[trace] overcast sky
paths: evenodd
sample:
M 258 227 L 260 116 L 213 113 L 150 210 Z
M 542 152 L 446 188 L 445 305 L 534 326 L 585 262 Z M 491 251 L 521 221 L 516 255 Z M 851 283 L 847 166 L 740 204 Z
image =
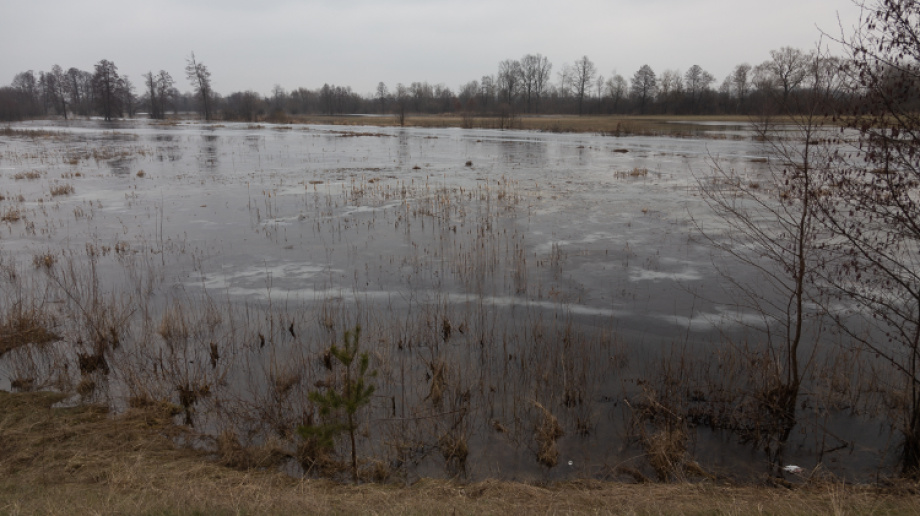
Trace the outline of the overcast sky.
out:
M 859 11 L 850 0 L 429 0 L 99 0 L 0 0 L 0 85 L 8 85 L 18 72 L 48 70 L 55 64 L 92 71 L 93 64 L 104 58 L 110 60 L 139 87 L 142 73 L 164 69 L 172 74 L 182 92 L 191 89 L 184 77 L 185 60 L 192 51 L 211 71 L 214 89 L 222 94 L 251 89 L 267 95 L 276 83 L 289 90 L 299 87 L 316 88 L 326 83 L 352 87 L 358 93 L 371 93 L 381 80 L 392 90 L 397 82 L 425 81 L 443 84 L 455 90 L 462 84 L 496 72 L 500 61 L 541 52 L 553 65 L 553 81 L 561 67 L 587 54 L 604 77 L 616 72 L 628 79 L 645 63 L 658 72 L 699 64 L 721 81 L 735 65 L 745 62 L 755 65 L 769 58 L 769 51 L 784 46 L 813 49 L 822 31 L 839 36 L 841 23 L 848 33 L 858 20 Z

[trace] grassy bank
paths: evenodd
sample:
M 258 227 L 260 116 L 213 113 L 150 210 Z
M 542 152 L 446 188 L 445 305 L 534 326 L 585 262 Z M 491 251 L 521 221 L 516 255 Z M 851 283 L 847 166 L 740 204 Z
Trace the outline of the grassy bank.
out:
M 0 469 L 0 512 L 7 514 L 230 514 L 363 513 L 386 514 L 532 514 L 537 513 L 706 514 L 916 514 L 920 509 L 920 498 L 914 485 L 881 488 L 817 482 L 793 488 L 702 484 L 629 484 L 580 481 L 544 486 L 494 481 L 465 484 L 441 480 L 423 480 L 409 487 L 376 484 L 342 485 L 327 481 L 294 479 L 276 471 L 232 469 L 221 464 L 218 458 L 173 443 L 195 440 L 188 430 L 173 423 L 173 408 L 165 404 L 134 408 L 116 417 L 95 406 L 51 408 L 64 397 L 54 393 L 0 393 Z
M 722 133 L 726 128 L 725 124 L 747 124 L 755 121 L 762 122 L 745 115 L 528 115 L 510 117 L 450 114 L 437 115 L 425 114 L 406 115 L 403 125 L 407 127 L 434 128 L 513 129 L 560 133 L 588 133 L 621 136 L 711 137 L 719 139 L 726 139 Z M 255 123 L 354 126 L 393 127 L 401 126 L 396 115 L 285 115 L 259 117 Z M 0 128 L 0 136 L 37 137 L 48 137 L 57 136 L 54 132 L 6 128 Z M 196 117 L 179 116 L 168 120 L 153 122 L 157 125 L 175 125 L 180 122 L 201 121 Z M 791 121 L 788 117 L 774 117 L 770 120 L 777 123 L 787 123 Z
M 638 116 L 616 115 L 592 116 L 558 115 L 530 115 L 511 118 L 492 116 L 464 116 L 452 115 L 407 115 L 404 125 L 410 127 L 440 128 L 451 127 L 484 128 L 489 129 L 508 128 L 552 132 L 574 132 L 597 133 L 626 136 L 630 135 L 661 136 L 689 136 L 704 133 L 708 129 L 725 129 L 698 124 L 704 122 L 750 123 L 751 118 L 747 116 L 732 115 L 716 116 L 680 116 L 672 115 Z M 267 118 L 266 122 L 385 127 L 399 125 L 397 117 L 388 115 L 376 116 L 341 116 L 297 115 L 275 120 Z

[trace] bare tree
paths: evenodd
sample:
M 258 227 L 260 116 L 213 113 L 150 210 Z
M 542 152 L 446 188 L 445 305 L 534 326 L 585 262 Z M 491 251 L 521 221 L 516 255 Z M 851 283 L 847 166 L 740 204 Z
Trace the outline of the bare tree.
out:
M 155 119 L 162 119 L 163 117 L 161 104 L 158 93 L 156 78 L 151 71 L 141 76 L 144 78 L 144 85 L 147 90 L 147 98 L 149 106 L 149 117 Z
M 584 99 L 590 88 L 597 73 L 594 63 L 585 55 L 574 63 L 574 83 L 576 96 L 578 97 L 578 115 L 583 114 L 583 107 Z
M 409 93 L 407 88 L 402 83 L 398 83 L 396 87 L 395 102 L 396 114 L 397 120 L 400 126 L 405 126 L 406 115 L 409 99 Z
M 291 92 L 292 110 L 295 114 L 308 113 L 315 109 L 316 92 L 301 87 Z M 254 111 L 250 110 L 246 116 L 250 120 L 254 119 Z
M 28 103 L 28 114 L 33 115 L 38 114 L 40 106 L 40 91 L 38 82 L 33 71 L 30 70 L 20 73 L 15 76 L 10 86 L 19 92 L 22 96 L 26 98 Z
M 844 65 L 844 61 L 840 58 L 836 56 L 823 55 L 819 52 L 815 52 L 807 67 L 807 77 L 803 82 L 809 85 L 810 88 L 837 93 L 842 91 L 848 86 L 850 81 L 848 81 L 843 73 Z
M 812 56 L 797 49 L 790 47 L 783 47 L 778 50 L 771 50 L 771 59 L 764 63 L 765 68 L 770 72 L 778 85 L 782 88 L 783 94 L 783 99 L 788 98 L 789 94 L 797 88 L 805 78 L 807 74 L 809 63 L 813 60 Z
M 613 99 L 613 109 L 614 113 L 618 113 L 619 103 L 626 95 L 628 91 L 628 86 L 626 80 L 614 70 L 613 75 L 614 76 L 606 80 L 607 95 Z
M 283 113 L 288 96 L 287 92 L 279 84 L 275 84 L 272 89 L 271 106 L 272 113 Z
M 710 73 L 704 70 L 698 65 L 693 65 L 685 72 L 684 80 L 686 91 L 689 95 L 692 106 L 696 108 L 702 96 L 716 79 Z
M 413 103 L 413 111 L 418 113 L 427 112 L 430 101 L 433 96 L 433 89 L 427 81 L 425 82 L 413 82 L 409 85 L 408 91 Z
M 568 64 L 564 64 L 561 70 L 557 74 L 559 81 L 559 85 L 557 89 L 558 92 L 561 97 L 566 98 L 570 96 L 574 79 L 574 71 L 572 66 Z
M 523 73 L 521 63 L 516 60 L 505 60 L 500 63 L 497 78 L 499 87 L 503 101 L 513 108 L 515 100 L 521 90 L 523 82 Z
M 164 70 L 160 70 L 156 78 L 156 86 L 157 96 L 161 113 L 160 112 L 161 118 L 165 118 L 166 110 L 171 106 L 178 93 L 174 85 L 175 83 L 170 74 Z
M 770 95 L 779 87 L 776 76 L 774 75 L 768 62 L 764 62 L 753 67 L 751 74 L 751 85 L 759 94 Z
M 652 68 L 648 65 L 643 65 L 634 75 L 632 79 L 631 89 L 631 93 L 639 103 L 641 113 L 645 113 L 648 101 L 654 98 L 658 90 L 657 78 Z
M 733 92 L 738 101 L 739 106 L 743 106 L 750 87 L 750 76 L 752 68 L 750 64 L 744 63 L 736 66 L 730 77 Z
M 816 85 L 810 93 L 795 99 L 795 103 L 781 106 L 787 122 L 780 129 L 768 121 L 756 124 L 756 132 L 776 159 L 765 176 L 746 178 L 715 165 L 715 179 L 699 182 L 704 199 L 728 227 L 718 236 L 707 234 L 714 246 L 758 271 L 756 276 L 726 278 L 743 297 L 742 303 L 764 319 L 766 329 L 755 348 L 746 350 L 762 358 L 760 378 L 748 385 L 753 392 L 736 393 L 739 399 L 757 399 L 753 406 L 740 402 L 724 412 L 728 420 L 714 423 L 754 434 L 746 438 L 767 451 L 774 474 L 781 475 L 783 452 L 798 422 L 797 413 L 803 386 L 812 371 L 824 325 L 815 307 L 827 306 L 823 272 L 833 253 L 828 251 L 829 233 L 822 223 L 821 200 L 827 197 L 832 180 L 827 173 L 833 150 L 826 145 L 829 131 L 828 101 L 834 96 Z
M 661 74 L 658 84 L 658 97 L 659 101 L 663 106 L 663 111 L 668 111 L 670 105 L 676 103 L 683 94 L 684 89 L 682 75 L 679 70 L 664 70 Z
M 66 120 L 68 117 L 67 113 L 68 109 L 68 93 L 69 91 L 67 78 L 62 68 L 58 65 L 54 65 L 49 73 L 43 74 L 44 84 L 44 89 L 49 101 L 64 118 Z
M 523 85 L 523 93 L 525 97 L 526 107 L 527 111 L 536 110 L 545 91 L 550 77 L 552 66 L 548 59 L 540 54 L 533 55 L 529 54 L 523 57 L 520 61 L 521 65 Z
M 723 80 L 718 89 L 718 97 L 720 105 L 724 110 L 729 111 L 732 107 L 736 107 L 740 104 L 732 101 L 732 92 L 733 88 L 732 83 L 732 74 L 728 74 Z
M 171 76 L 168 72 L 161 70 L 156 76 L 151 72 L 144 74 L 145 85 L 150 106 L 150 117 L 154 119 L 164 119 L 166 111 L 174 94 L 174 82 Z
M 66 74 L 70 99 L 71 108 L 76 114 L 83 115 L 87 115 L 93 102 L 92 75 L 88 72 L 72 67 L 67 70 Z
M 329 115 L 334 114 L 336 110 L 335 103 L 335 87 L 325 82 L 319 92 L 319 96 L 322 113 Z
M 211 84 L 210 73 L 205 65 L 197 61 L 193 52 L 187 60 L 186 73 L 187 77 L 191 83 L 195 90 L 196 96 L 198 96 L 201 104 L 206 121 L 210 121 L 212 117 L 211 106 L 211 99 L 213 94 Z
M 252 122 L 257 121 L 257 116 L 260 111 L 264 111 L 262 98 L 258 93 L 251 91 L 233 93 L 226 98 L 224 116 L 234 119 Z M 295 94 L 299 96 L 299 92 L 292 92 L 292 96 Z
M 95 70 L 93 77 L 93 89 L 98 108 L 105 120 L 111 120 L 116 116 L 121 113 L 121 93 L 122 83 L 116 67 L 113 62 L 103 59 L 94 66 Z
M 871 4 L 863 4 L 862 17 L 855 33 L 841 38 L 849 52 L 849 61 L 844 70 L 862 96 L 842 120 L 859 135 L 855 152 L 838 154 L 835 167 L 829 175 L 834 182 L 836 194 L 822 202 L 826 222 L 842 242 L 841 249 L 848 258 L 839 270 L 842 276 L 837 284 L 848 300 L 857 300 L 861 307 L 845 323 L 855 320 L 876 328 L 876 332 L 866 334 L 864 327 L 845 325 L 853 336 L 890 366 L 891 374 L 882 380 L 892 408 L 891 424 L 902 436 L 901 458 L 902 474 L 915 478 L 920 477 L 920 271 L 917 252 L 920 246 L 920 112 L 917 108 L 920 95 L 920 41 L 917 37 L 920 4 L 919 0 L 873 0 Z M 850 143 L 843 139 L 840 144 L 845 148 Z
M 479 104 L 482 110 L 488 110 L 492 105 L 496 97 L 496 91 L 495 80 L 493 76 L 490 75 L 486 76 L 482 76 L 480 83 L 479 98 Z
M 475 80 L 472 80 L 460 86 L 458 94 L 458 99 L 464 106 L 466 102 L 477 97 L 479 93 L 479 82 Z
M 127 76 L 122 76 L 118 82 L 118 87 L 117 92 L 120 104 L 129 117 L 133 117 L 135 115 L 137 104 L 137 98 L 134 86 Z
M 450 88 L 443 84 L 440 83 L 435 85 L 433 95 L 433 103 L 434 109 L 436 109 L 438 113 L 443 113 L 451 111 L 455 107 L 454 102 L 456 97 Z
M 376 89 L 375 98 L 379 107 L 379 111 L 382 113 L 386 112 L 387 103 L 389 102 L 390 93 L 385 83 L 381 81 L 378 84 Z

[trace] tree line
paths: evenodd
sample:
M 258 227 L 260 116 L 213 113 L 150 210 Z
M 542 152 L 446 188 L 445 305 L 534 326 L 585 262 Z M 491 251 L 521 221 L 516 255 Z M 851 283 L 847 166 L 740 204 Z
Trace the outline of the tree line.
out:
M 508 59 L 499 63 L 497 72 L 463 84 L 455 91 L 442 84 L 424 82 L 400 83 L 391 88 L 381 81 L 373 94 L 360 95 L 347 86 L 328 84 L 316 89 L 298 88 L 289 92 L 277 84 L 268 96 L 249 90 L 221 96 L 212 89 L 209 69 L 191 54 L 185 70 L 192 92 L 180 93 L 172 76 L 165 71 L 143 73 L 140 93 L 127 76 L 120 75 L 114 62 L 103 59 L 89 72 L 73 68 L 66 70 L 56 65 L 46 72 L 25 71 L 16 75 L 9 86 L 0 88 L 0 120 L 12 120 L 53 115 L 68 116 L 134 117 L 139 111 L 158 120 L 170 113 L 197 111 L 207 120 L 214 118 L 253 121 L 295 115 L 366 113 L 395 114 L 403 120 L 406 113 L 429 114 L 459 113 L 480 116 L 513 116 L 523 114 L 581 114 L 599 115 L 622 114 L 768 114 L 790 104 L 790 99 L 813 90 L 816 85 L 839 92 L 838 102 L 850 102 L 859 96 L 858 87 L 847 88 L 843 59 L 785 46 L 770 52 L 770 58 L 757 65 L 739 64 L 719 84 L 713 75 L 695 63 L 684 71 L 669 68 L 658 73 L 645 64 L 627 79 L 616 71 L 605 77 L 587 55 L 554 71 L 553 64 L 542 54 L 528 54 L 519 59 Z
M 83 116 L 99 116 L 107 120 L 124 117 L 133 117 L 142 111 L 152 118 L 164 119 L 169 111 L 176 113 L 199 110 L 209 121 L 213 116 L 212 105 L 221 99 L 211 89 L 210 73 L 205 65 L 199 62 L 192 53 L 187 61 L 186 74 L 193 87 L 193 93 L 179 93 L 171 74 L 161 69 L 156 75 L 152 71 L 142 75 L 144 92 L 139 95 L 135 86 L 127 76 L 120 74 L 114 62 L 104 59 L 95 64 L 93 73 L 72 67 L 65 71 L 60 65 L 54 65 L 49 72 L 41 71 L 37 74 L 32 70 L 18 73 L 9 86 L 0 88 L 0 120 L 11 121 L 55 115 L 67 119 L 70 115 Z

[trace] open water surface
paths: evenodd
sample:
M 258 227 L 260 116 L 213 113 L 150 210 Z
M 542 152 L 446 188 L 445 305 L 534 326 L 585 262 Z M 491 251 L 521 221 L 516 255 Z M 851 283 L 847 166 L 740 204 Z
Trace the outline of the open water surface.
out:
M 629 431 L 623 398 L 647 366 L 679 349 L 692 355 L 736 339 L 749 341 L 770 325 L 733 287 L 732 281 L 757 281 L 757 271 L 716 252 L 711 241 L 731 238 L 699 193 L 700 184 L 711 184 L 715 166 L 747 182 L 763 181 L 776 157 L 743 127 L 712 125 L 701 138 L 626 137 L 485 130 L 269 125 L 77 121 L 17 124 L 13 128 L 54 132 L 43 137 L 0 136 L 0 210 L 17 209 L 21 218 L 0 224 L 3 262 L 26 275 L 42 276 L 32 265 L 32 257 L 49 253 L 80 271 L 90 264 L 105 290 L 130 293 L 134 332 L 148 332 L 144 346 L 162 346 L 162 322 L 175 298 L 194 308 L 204 299 L 245 313 L 238 322 L 225 317 L 214 326 L 241 325 L 247 348 L 234 348 L 235 364 L 213 382 L 212 393 L 223 382 L 243 404 L 263 405 L 265 393 L 251 385 L 277 380 L 277 364 L 308 370 L 294 375 L 299 401 L 279 401 L 279 409 L 296 422 L 308 405 L 304 396 L 324 373 L 320 348 L 359 321 L 382 374 L 370 428 L 388 428 L 382 438 L 367 429 L 365 451 L 398 468 L 413 460 L 413 474 L 438 474 L 444 463 L 442 435 L 464 436 L 470 444 L 465 473 L 473 477 L 496 475 L 518 478 L 610 475 L 621 464 L 643 465 Z M 716 434 L 700 431 L 690 444 L 704 466 L 727 476 L 757 476 L 767 462 L 758 452 Z M 565 434 L 558 441 L 559 463 L 554 469 L 538 466 L 533 438 L 537 403 L 558 415 Z M 842 475 L 863 478 L 889 451 L 873 445 L 830 467 Z M 789 458 L 814 467 L 818 437 L 812 432 L 798 440 Z M 847 441 L 877 441 L 878 428 L 868 421 L 846 420 Z M 199 409 L 199 427 L 221 430 L 227 421 L 213 404 Z M 447 364 L 445 401 L 432 404 L 439 360 Z M 570 372 L 591 385 L 569 399 Z M 417 444 L 387 448 L 396 435 L 411 435 Z M 249 429 L 254 441 L 265 441 L 256 423 L 245 423 Z M 271 358 L 259 358 L 266 340 L 276 348 Z M 59 185 L 72 185 L 73 194 L 51 195 Z M 581 342 L 578 353 L 553 343 Z M 66 294 L 50 293 L 50 302 L 66 304 Z M 18 371 L 7 366 L 6 387 Z M 422 420 L 448 414 L 424 428 Z M 175 387 L 167 385 L 162 392 L 175 397 Z M 189 354 L 204 363 L 200 349 Z M 215 374 L 200 365 L 203 378 Z M 304 343 L 314 335 L 322 345 Z M 133 393 L 130 384 L 114 390 Z

